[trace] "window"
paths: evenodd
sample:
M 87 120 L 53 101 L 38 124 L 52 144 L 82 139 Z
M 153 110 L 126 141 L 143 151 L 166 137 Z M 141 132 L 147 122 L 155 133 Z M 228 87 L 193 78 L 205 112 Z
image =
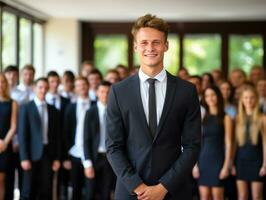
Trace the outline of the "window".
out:
M 125 35 L 97 35 L 94 42 L 95 59 L 95 64 L 98 69 L 104 74 L 110 69 L 111 69 L 117 66 L 115 65 L 122 64 L 128 66 L 128 43 L 127 36 Z
M 212 35 L 199 34 L 195 35 L 186 35 L 184 39 L 184 65 L 188 70 L 190 75 L 200 75 L 204 73 L 205 72 L 209 72 L 213 70 L 221 67 L 221 39 L 220 35 L 216 34 Z
M 229 69 L 231 70 L 235 68 L 241 68 L 247 73 L 249 73 L 252 66 L 257 65 L 263 65 L 263 39 L 261 35 L 231 35 L 229 39 Z
M 20 30 L 19 37 L 20 43 L 19 48 L 20 46 L 19 53 L 19 60 L 20 58 L 19 67 L 21 68 L 26 64 L 30 64 L 31 62 L 31 22 L 28 20 L 24 18 L 21 18 L 20 21 Z
M 35 23 L 33 26 L 34 33 L 33 42 L 33 62 L 34 67 L 35 65 L 36 71 L 36 77 L 40 77 L 43 73 L 43 28 L 41 24 Z
M 16 65 L 16 41 L 17 43 L 16 36 L 16 16 L 12 14 L 7 12 L 3 12 L 3 22 L 2 26 L 3 34 L 3 40 L 2 59 L 2 65 L 4 68 L 9 65 Z

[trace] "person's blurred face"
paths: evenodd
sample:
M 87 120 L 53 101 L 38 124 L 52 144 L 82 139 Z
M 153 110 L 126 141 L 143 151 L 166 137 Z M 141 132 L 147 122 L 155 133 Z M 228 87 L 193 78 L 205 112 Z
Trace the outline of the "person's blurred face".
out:
M 57 93 L 57 90 L 60 83 L 60 81 L 59 77 L 55 76 L 50 76 L 49 78 L 48 76 L 49 90 L 49 91 L 53 93 Z
M 162 32 L 158 30 L 152 28 L 146 27 L 147 28 L 142 28 L 137 32 L 135 36 L 134 47 L 135 52 L 137 53 L 140 59 L 141 67 L 150 67 L 155 68 L 159 67 L 159 68 L 163 67 L 163 62 L 164 54 L 168 49 L 168 41 L 165 40 L 165 34 Z
M 261 80 L 259 79 L 263 78 L 264 74 L 264 72 L 263 68 L 259 69 L 260 68 L 255 68 L 251 70 L 250 75 L 250 81 L 255 85 L 257 84 L 258 80 Z
M 204 96 L 206 104 L 209 106 L 207 107 L 213 107 L 217 106 L 217 96 L 215 92 L 211 89 L 207 89 L 205 92 L 205 96 Z
M 34 88 L 35 93 L 38 99 L 42 101 L 46 100 L 45 99 L 45 96 L 47 92 L 49 87 L 47 82 L 45 81 L 41 81 L 43 80 L 39 81 L 38 81 Z
M 85 64 L 82 66 L 81 75 L 82 76 L 86 78 L 87 78 L 91 71 L 92 71 L 93 67 L 93 66 L 89 64 Z
M 214 81 L 216 85 L 220 85 L 219 84 L 222 78 L 222 75 L 220 71 L 216 71 L 216 70 L 212 72 L 212 74 Z
M 67 92 L 72 92 L 74 88 L 74 82 L 66 76 L 64 76 L 62 80 L 62 83 L 64 87 L 64 91 Z
M 83 80 L 76 80 L 75 83 L 75 91 L 78 96 L 82 98 L 84 98 L 88 97 L 88 91 L 89 87 L 87 83 Z
M 189 82 L 193 83 L 195 85 L 198 95 L 202 94 L 201 93 L 201 81 L 197 78 L 189 78 Z
M 111 83 L 112 84 L 117 83 L 119 80 L 119 75 L 116 73 L 110 72 L 106 74 L 105 79 L 107 81 Z
M 6 78 L 10 87 L 13 87 L 17 85 L 18 79 L 18 73 L 15 71 L 8 71 L 10 72 L 6 72 L 5 75 Z
M 182 69 L 178 72 L 178 77 L 184 80 L 188 80 L 189 76 L 188 72 L 186 70 Z
M 237 88 L 241 86 L 242 86 L 245 81 L 245 77 L 242 73 L 238 71 L 233 71 L 235 72 L 232 72 L 230 77 L 230 81 L 233 87 Z
M 252 90 L 247 90 L 245 91 L 244 91 L 241 97 L 241 99 L 242 103 L 246 110 L 248 109 L 252 109 L 251 110 L 255 108 L 257 100 L 255 95 L 254 92 L 250 91 Z
M 128 74 L 127 70 L 121 67 L 118 67 L 117 70 L 119 74 L 119 76 L 121 80 L 125 79 L 128 75 Z
M 29 86 L 33 83 L 34 77 L 34 72 L 32 70 L 24 69 L 22 72 L 22 79 L 23 83 L 27 86 Z
M 100 74 L 89 74 L 88 79 L 89 85 L 91 89 L 96 90 L 97 86 L 100 84 L 101 80 L 100 76 L 98 75 Z
M 227 101 L 228 101 L 229 98 L 231 94 L 231 89 L 229 84 L 225 82 L 226 83 L 222 83 L 220 86 L 220 90 L 222 94 L 224 100 Z
M 260 97 L 266 97 L 266 80 L 259 80 L 257 83 L 257 87 L 256 88 L 258 93 Z
M 202 89 L 204 90 L 211 85 L 210 83 L 209 76 L 207 75 L 203 75 L 202 78 Z
M 110 91 L 110 87 L 109 86 L 105 86 L 101 85 L 102 86 L 99 86 L 96 93 L 97 93 L 98 101 L 99 101 L 105 105 L 107 104 L 109 92 Z

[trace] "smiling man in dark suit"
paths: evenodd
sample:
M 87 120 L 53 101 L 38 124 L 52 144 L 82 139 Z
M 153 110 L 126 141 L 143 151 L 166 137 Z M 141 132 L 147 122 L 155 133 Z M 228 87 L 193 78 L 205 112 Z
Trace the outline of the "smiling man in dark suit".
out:
M 134 39 L 134 48 L 140 59 L 140 68 L 139 73 L 113 86 L 110 93 L 107 109 L 107 137 L 106 142 L 108 159 L 117 177 L 117 181 L 115 195 L 115 200 L 128 200 L 132 199 L 147 200 L 160 200 L 164 199 L 179 200 L 187 200 L 192 199 L 191 195 L 190 180 L 192 168 L 197 160 L 200 149 L 201 126 L 200 109 L 197 93 L 195 88 L 192 84 L 171 75 L 165 70 L 163 62 L 164 54 L 168 49 L 168 43 L 167 39 L 168 31 L 168 25 L 164 20 L 151 15 L 145 15 L 137 20 L 133 27 L 132 32 Z

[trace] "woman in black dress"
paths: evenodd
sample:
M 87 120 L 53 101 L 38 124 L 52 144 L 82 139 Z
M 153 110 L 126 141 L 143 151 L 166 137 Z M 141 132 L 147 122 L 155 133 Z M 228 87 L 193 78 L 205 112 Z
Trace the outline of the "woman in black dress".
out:
M 236 120 L 236 141 L 235 164 L 235 170 L 237 182 L 238 196 L 238 200 L 247 200 L 249 196 L 249 184 L 251 187 L 252 199 L 263 199 L 263 177 L 266 173 L 266 117 L 261 114 L 259 107 L 259 100 L 258 95 L 254 87 L 250 85 L 243 86 L 240 98 L 238 110 L 238 114 Z
M 5 173 L 8 166 L 7 165 L 8 156 L 11 149 L 10 141 L 12 140 L 13 134 L 14 136 L 16 130 L 17 110 L 17 106 L 16 102 L 11 100 L 10 95 L 9 97 L 8 85 L 7 81 L 3 73 L 0 73 L 0 199 L 4 199 L 5 185 Z
M 203 126 L 202 147 L 200 155 L 198 164 L 199 172 L 199 186 L 200 196 L 201 200 L 210 200 L 208 199 L 223 200 L 224 198 L 224 180 L 229 174 L 229 170 L 230 164 L 232 157 L 232 122 L 231 118 L 227 115 L 225 115 L 223 103 L 223 99 L 220 90 L 215 86 L 209 86 L 204 92 L 203 104 L 205 105 L 206 110 L 206 114 L 203 120 Z

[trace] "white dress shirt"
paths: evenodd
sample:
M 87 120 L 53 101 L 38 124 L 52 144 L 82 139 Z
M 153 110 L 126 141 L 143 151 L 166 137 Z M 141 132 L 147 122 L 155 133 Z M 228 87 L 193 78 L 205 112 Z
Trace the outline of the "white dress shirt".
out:
M 48 104 L 52 105 L 53 107 L 54 105 L 57 110 L 59 110 L 61 109 L 61 99 L 59 95 L 60 94 L 53 94 L 49 92 L 48 92 L 45 97 L 46 100 Z M 55 105 L 54 104 L 55 102 Z
M 106 153 L 106 147 L 105 143 L 106 135 L 106 110 L 107 106 L 98 101 L 97 104 L 98 112 L 99 116 L 99 120 L 100 130 L 99 128 L 100 134 L 100 141 L 98 149 L 99 154 L 100 153 Z
M 42 128 L 43 141 L 43 144 L 47 145 L 49 141 L 48 140 L 48 110 L 46 102 L 44 101 L 39 100 L 36 96 L 35 96 L 33 100 L 37 107 L 40 117 L 41 120 L 44 120 L 43 123 L 44 121 L 44 127 L 40 127 Z M 44 118 L 45 119 L 42 119 L 42 114 Z M 44 109 L 43 111 L 41 110 Z M 43 112 L 45 113 L 42 113 Z
M 62 90 L 58 92 L 60 93 L 59 94 L 63 97 L 69 99 L 70 99 L 71 103 L 73 103 L 77 101 L 77 97 L 76 97 L 75 93 L 71 92 L 67 92 L 63 90 Z
M 160 118 L 162 113 L 165 100 L 166 91 L 167 85 L 167 75 L 165 69 L 163 69 L 160 73 L 155 76 L 154 79 L 156 79 L 155 83 L 156 103 L 157 121 L 157 125 L 159 124 Z M 146 117 L 147 123 L 149 123 L 149 104 L 148 106 L 149 100 L 149 84 L 147 80 L 152 77 L 150 77 L 147 75 L 140 69 L 138 74 L 140 79 L 140 87 L 141 97 L 145 115 Z
M 26 86 L 22 83 L 17 86 L 19 90 L 21 90 L 23 93 L 23 99 L 25 100 L 22 100 L 26 103 L 34 99 L 35 95 L 33 88 L 33 86 Z
M 91 167 L 91 161 L 87 160 L 85 162 L 84 149 L 83 145 L 84 141 L 84 124 L 86 112 L 90 107 L 90 103 L 91 105 L 89 98 L 85 99 L 78 98 L 77 100 L 76 119 L 77 124 L 76 127 L 75 140 L 74 144 L 71 148 L 69 152 L 71 156 L 78 158 L 80 158 L 83 163 L 84 168 L 88 166 L 89 164 Z
M 25 99 L 24 98 L 24 93 L 19 89 L 18 88 L 16 85 L 15 87 L 11 88 L 10 92 L 11 98 L 17 102 L 19 106 L 20 105 L 27 102 L 24 102 Z
M 96 91 L 95 91 L 91 89 L 90 88 L 88 94 L 90 99 L 93 101 L 97 101 L 97 98 Z

